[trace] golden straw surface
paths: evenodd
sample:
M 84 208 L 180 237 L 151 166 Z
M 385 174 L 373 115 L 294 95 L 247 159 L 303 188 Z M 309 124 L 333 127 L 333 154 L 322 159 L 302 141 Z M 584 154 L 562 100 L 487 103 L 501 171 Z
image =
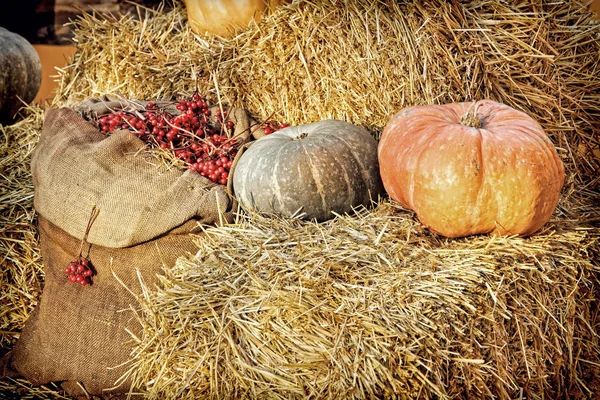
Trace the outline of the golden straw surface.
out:
M 557 221 L 552 232 L 530 238 L 498 238 L 483 236 L 458 240 L 444 240 L 421 231 L 411 214 L 385 201 L 373 210 L 359 209 L 354 216 L 341 216 L 324 224 L 250 216 L 241 217 L 236 224 L 207 229 L 198 239 L 199 251 L 195 257 L 181 260 L 163 276 L 161 288 L 145 288 L 139 315 L 145 333 L 139 338 L 132 371 L 136 383 L 147 390 L 149 398 L 256 397 L 267 394 L 275 398 L 368 398 L 372 396 L 424 397 L 514 397 L 520 388 L 549 395 L 565 388 L 571 369 L 585 366 L 585 357 L 598 358 L 585 351 L 597 351 L 597 337 L 587 324 L 595 320 L 597 311 L 584 304 L 594 300 L 594 275 L 598 269 L 589 258 L 598 246 L 598 235 Z
M 527 112 L 542 124 L 566 165 L 567 179 L 556 213 L 540 233 L 529 238 L 477 236 L 449 241 L 423 230 L 413 214 L 384 198 L 376 206 L 320 224 L 241 214 L 235 224 L 208 228 L 197 237 L 198 253 L 166 268 L 159 287 L 147 287 L 142 280 L 139 304 L 132 304 L 144 329 L 131 356 L 130 375 L 147 398 L 389 398 L 592 398 L 600 392 L 600 322 L 598 315 L 600 240 L 600 25 L 582 2 L 426 1 L 292 1 L 230 39 L 192 35 L 182 3 L 176 0 L 174 9 L 153 11 L 139 8 L 139 16 L 111 17 L 87 14 L 75 22 L 76 52 L 68 66 L 58 71 L 59 91 L 51 106 L 68 105 L 94 95 L 115 94 L 143 100 L 165 100 L 189 96 L 196 88 L 210 99 L 244 107 L 261 121 L 270 117 L 295 124 L 334 117 L 365 126 L 377 137 L 388 119 L 404 106 L 491 98 Z M 36 237 L 29 159 L 44 116 L 36 109 L 25 121 L 1 129 L 0 305 L 0 352 L 9 349 L 38 299 L 43 279 Z M 0 390 L 23 387 L 24 382 L 0 380 Z M 54 389 L 34 388 L 42 397 Z
M 600 24 L 582 1 L 508 4 L 497 0 L 449 3 L 442 1 L 413 2 L 355 1 L 326 1 L 296 1 L 277 9 L 257 24 L 228 40 L 212 36 L 194 36 L 186 22 L 184 9 L 178 6 L 171 12 L 150 14 L 151 18 L 102 19 L 90 15 L 77 22 L 76 38 L 78 50 L 71 65 L 61 71 L 61 100 L 76 99 L 107 93 L 118 93 L 130 98 L 162 99 L 187 96 L 197 87 L 215 102 L 218 95 L 230 103 L 239 103 L 263 121 L 271 116 L 293 124 L 336 118 L 368 127 L 376 136 L 391 116 L 402 108 L 410 105 L 477 100 L 488 98 L 527 112 L 540 123 L 553 140 L 574 177 L 580 180 L 595 175 L 600 165 L 600 144 L 598 134 L 600 115 L 600 80 L 597 73 L 600 60 Z
M 10 126 L 0 126 L 0 282 L 0 349 L 13 345 L 41 293 L 43 281 L 41 263 L 37 240 L 37 233 L 34 225 L 36 216 L 33 207 L 33 187 L 29 165 L 30 156 L 37 141 L 43 113 L 41 109 L 30 109 L 31 114 L 25 120 Z

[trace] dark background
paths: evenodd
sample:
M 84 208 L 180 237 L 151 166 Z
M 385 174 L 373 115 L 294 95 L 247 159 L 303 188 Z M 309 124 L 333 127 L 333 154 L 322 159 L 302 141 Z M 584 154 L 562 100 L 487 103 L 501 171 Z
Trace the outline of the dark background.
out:
M 87 12 L 96 11 L 102 13 L 125 13 L 132 12 L 136 5 L 131 2 L 141 4 L 149 8 L 157 7 L 160 3 L 165 3 L 165 8 L 172 7 L 172 0 L 135 0 L 131 1 L 117 0 L 2 0 L 0 7 L 0 25 L 12 32 L 19 34 L 33 44 L 68 44 L 72 38 L 71 28 L 66 23 L 75 18 L 83 11 Z

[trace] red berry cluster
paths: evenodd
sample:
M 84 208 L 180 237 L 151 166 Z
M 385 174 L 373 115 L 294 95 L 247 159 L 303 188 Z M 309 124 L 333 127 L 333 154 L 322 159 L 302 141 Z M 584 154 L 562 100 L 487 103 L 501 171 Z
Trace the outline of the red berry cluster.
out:
M 71 261 L 68 267 L 66 267 L 64 271 L 67 276 L 69 281 L 74 283 L 78 283 L 83 286 L 92 285 L 92 277 L 94 273 L 93 267 L 89 258 L 82 255 L 83 248 L 87 240 L 88 235 L 91 228 L 100 211 L 95 205 L 92 209 L 85 232 L 80 245 L 79 254 L 75 260 Z M 89 256 L 89 249 L 88 254 Z
M 265 135 L 271 134 L 272 133 L 278 130 L 288 127 L 289 125 L 284 123 L 280 123 L 276 121 L 268 121 L 263 124 L 263 127 Z
M 91 278 L 93 274 L 92 266 L 90 260 L 81 256 L 78 256 L 77 259 L 73 260 L 65 270 L 65 272 L 68 276 L 69 281 L 74 283 L 78 283 L 84 286 L 92 284 Z
M 175 107 L 180 113 L 175 115 L 167 111 L 164 102 L 159 106 L 152 102 L 148 102 L 144 110 L 135 113 L 122 110 L 99 118 L 98 123 L 101 131 L 107 134 L 118 129 L 127 129 L 151 147 L 159 147 L 170 152 L 190 169 L 209 179 L 213 182 L 225 185 L 227 181 L 232 164 L 240 145 L 233 137 L 235 123 L 230 119 L 226 108 L 218 108 L 213 119 L 210 118 L 212 113 L 206 100 L 196 92 L 190 99 L 175 101 Z M 286 125 L 274 123 L 268 126 L 269 133 Z M 265 133 L 267 133 L 267 127 L 265 123 Z

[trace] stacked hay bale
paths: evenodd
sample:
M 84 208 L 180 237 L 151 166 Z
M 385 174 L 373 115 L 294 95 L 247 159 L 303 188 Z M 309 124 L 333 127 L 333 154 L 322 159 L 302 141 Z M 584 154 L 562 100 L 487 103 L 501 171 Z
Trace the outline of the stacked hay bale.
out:
M 499 2 L 452 5 L 445 2 L 378 3 L 325 1 L 318 4 L 296 2 L 280 8 L 253 27 L 228 40 L 211 37 L 194 37 L 186 23 L 184 9 L 156 15 L 143 23 L 132 17 L 122 20 L 99 20 L 89 16 L 79 22 L 78 52 L 71 67 L 63 71 L 60 101 L 78 99 L 103 93 L 119 93 L 127 97 L 161 99 L 189 95 L 198 82 L 200 91 L 216 98 L 217 94 L 230 102 L 239 102 L 262 119 L 270 117 L 297 124 L 328 118 L 337 118 L 368 127 L 376 133 L 396 111 L 405 106 L 489 98 L 527 112 L 539 121 L 561 151 L 562 158 L 574 164 L 571 173 L 579 179 L 582 174 L 593 175 L 597 162 L 598 140 L 593 136 L 599 118 L 597 65 L 598 61 L 598 23 L 583 3 L 532 5 L 509 5 Z
M 147 100 L 187 97 L 196 89 L 210 98 L 245 107 L 260 120 L 272 118 L 295 124 L 335 117 L 368 127 L 376 138 L 390 116 L 404 106 L 490 98 L 526 112 L 539 121 L 554 142 L 567 169 L 567 181 L 556 214 L 542 232 L 530 238 L 495 238 L 481 236 L 448 241 L 424 231 L 412 215 L 384 198 L 376 208 L 320 224 L 241 214 L 235 224 L 211 228 L 197 238 L 198 254 L 165 271 L 161 287 L 146 287 L 136 306 L 144 334 L 137 338 L 129 376 L 149 398 L 246 397 L 303 398 L 437 397 L 480 398 L 587 396 L 600 392 L 600 352 L 598 315 L 600 235 L 598 223 L 600 148 L 600 26 L 581 2 L 512 5 L 497 0 L 484 3 L 332 1 L 296 1 L 282 7 L 231 39 L 192 35 L 181 3 L 169 12 L 150 12 L 145 18 L 106 19 L 88 15 L 76 23 L 77 51 L 70 65 L 60 72 L 61 86 L 54 105 L 67 105 L 91 96 L 109 93 Z M 26 189 L 12 210 L 31 223 L 30 184 L 26 173 L 21 176 Z M 31 307 L 32 299 L 9 299 L 8 317 Z M 28 257 L 20 248 L 4 246 L 5 259 Z M 18 332 L 21 322 L 17 318 L 9 330 Z M 28 226 L 27 235 L 34 236 L 34 226 Z M 36 135 L 23 139 L 33 145 Z M 14 162 L 25 163 L 28 153 Z
M 42 110 L 31 108 L 32 114 L 26 119 L 10 126 L 0 126 L 2 141 L 0 148 L 0 169 L 2 176 L 0 183 L 0 256 L 2 267 L 0 271 L 0 349 L 5 349 L 12 345 L 36 303 L 42 290 L 43 278 L 36 231 L 33 226 L 35 215 L 32 205 L 33 184 L 29 167 L 29 160 L 38 138 L 43 114 Z

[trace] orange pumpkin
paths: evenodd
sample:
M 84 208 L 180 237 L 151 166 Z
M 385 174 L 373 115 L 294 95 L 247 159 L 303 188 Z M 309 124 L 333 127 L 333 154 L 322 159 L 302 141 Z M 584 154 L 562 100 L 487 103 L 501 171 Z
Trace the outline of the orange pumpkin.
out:
M 523 112 L 490 100 L 476 102 L 418 106 L 403 109 L 386 124 L 378 146 L 380 173 L 385 188 L 390 197 L 406 208 L 415 211 L 420 221 L 432 231 L 447 237 L 459 237 L 473 234 L 530 235 L 537 231 L 548 221 L 556 206 L 564 183 L 564 167 L 553 145 L 538 122 Z
M 189 22 L 193 31 L 199 34 L 210 33 L 226 37 L 232 34 L 236 29 L 245 27 L 253 19 L 258 20 L 264 12 L 277 6 L 285 0 L 184 0 Z

